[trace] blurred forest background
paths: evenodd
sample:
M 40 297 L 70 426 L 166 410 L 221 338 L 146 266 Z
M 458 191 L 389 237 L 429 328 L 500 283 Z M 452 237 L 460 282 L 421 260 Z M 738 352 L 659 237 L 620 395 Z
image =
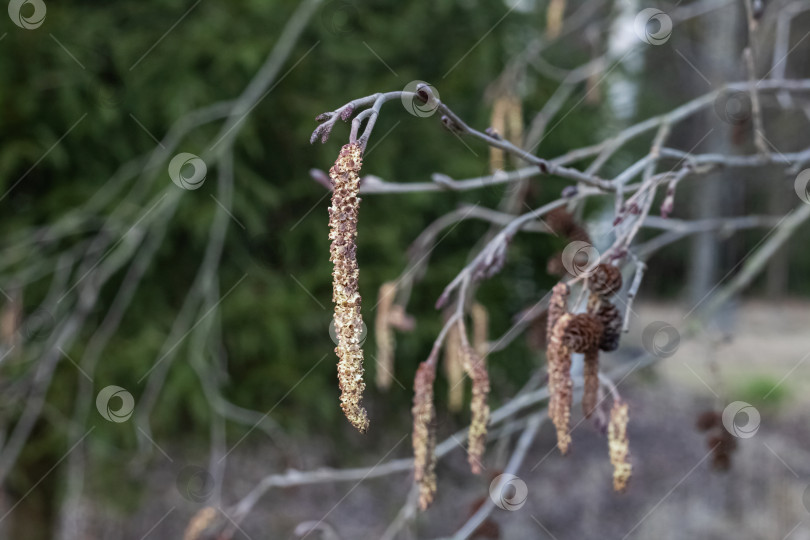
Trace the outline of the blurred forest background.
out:
M 324 466 L 363 466 L 376 463 L 411 426 L 412 375 L 444 322 L 433 303 L 491 225 L 469 220 L 447 232 L 407 307 L 416 320 L 414 331 L 397 335 L 396 383 L 386 394 L 369 385 L 366 398 L 374 431 L 361 437 L 344 420 L 338 402 L 332 339 L 327 190 L 310 178 L 311 168 L 327 170 L 348 138 L 348 127 L 339 123 L 326 145 L 308 143 L 315 116 L 363 95 L 404 88 L 411 80 L 429 81 L 458 115 L 481 130 L 492 124 L 493 106 L 503 94 L 517 97 L 525 126 L 560 85 L 554 71 L 573 69 L 593 59 L 623 13 L 647 7 L 630 0 L 561 3 L 585 22 L 557 41 L 547 40 L 549 5 L 547 1 L 314 2 L 282 65 L 262 98 L 236 122 L 221 147 L 215 144 L 231 120 L 219 110 L 244 92 L 275 46 L 299 2 L 246 0 L 223 2 L 173 0 L 106 3 L 64 0 L 47 3 L 47 17 L 37 29 L 20 28 L 7 18 L 0 25 L 2 122 L 0 144 L 2 334 L 4 358 L 0 367 L 3 496 L 0 529 L 6 538 L 178 538 L 203 501 L 182 494 L 189 463 L 207 471 L 196 490 L 230 505 L 267 473 Z M 740 54 L 747 29 L 743 1 L 684 3 L 705 14 L 679 22 L 665 47 L 638 43 L 606 76 L 584 81 L 568 98 L 535 154 L 551 158 L 600 141 L 641 120 L 663 113 L 724 83 L 748 78 Z M 374 305 L 380 284 L 396 279 L 407 263 L 407 248 L 427 225 L 464 202 L 496 208 L 503 188 L 362 197 L 358 252 L 364 305 Z M 419 119 L 393 103 L 385 106 L 364 159 L 363 171 L 393 182 L 426 181 L 436 172 L 460 179 L 486 175 L 491 167 L 488 147 L 452 136 L 435 117 Z M 655 254 L 641 287 L 640 314 L 648 303 L 690 308 L 762 241 L 768 228 L 686 238 Z M 783 215 L 798 203 L 791 179 L 755 168 L 724 171 L 679 188 L 673 218 L 688 219 L 755 214 Z M 568 242 L 552 235 L 517 236 L 502 272 L 481 285 L 477 300 L 488 308 L 492 335 L 501 335 L 526 306 L 542 297 L 560 278 L 547 272 L 548 259 Z M 801 229 L 745 294 L 747 299 L 787 300 L 802 307 L 810 291 L 810 233 Z M 524 339 L 489 357 L 493 408 L 515 394 L 544 357 Z M 764 117 L 769 140 L 780 153 L 807 148 L 808 118 L 795 110 L 773 110 Z M 810 10 L 794 18 L 785 78 L 810 77 Z M 178 151 L 201 155 L 208 165 L 208 178 L 198 190 L 179 190 L 165 171 Z M 126 422 L 107 422 L 93 404 L 100 389 L 117 384 L 135 396 L 135 414 Z M 290 538 L 295 525 L 283 517 L 284 501 L 259 501 L 264 514 L 251 533 L 256 538 Z M 740 126 L 722 122 L 700 148 L 747 155 L 756 151 L 750 136 L 735 136 Z M 716 118 L 709 114 L 677 126 L 670 145 L 691 151 Z M 530 207 L 558 198 L 568 181 L 545 177 L 530 184 Z M 289 496 L 312 501 L 311 519 L 319 520 L 339 498 L 305 485 Z M 649 149 L 640 141 L 628 144 L 606 165 L 605 178 L 616 176 Z M 442 378 L 436 390 L 440 424 L 447 433 L 464 426 L 467 417 L 448 413 Z M 648 420 L 633 456 L 641 462 L 655 446 L 657 422 Z M 513 75 L 509 64 L 539 40 L 548 45 Z M 582 223 L 613 211 L 607 202 L 587 204 Z M 368 319 L 367 380 L 374 378 L 372 319 Z M 654 395 L 650 373 L 637 379 L 641 395 Z M 119 297 L 133 280 L 132 268 L 140 276 L 125 307 Z M 753 378 L 739 384 L 767 388 L 784 373 L 763 381 Z M 554 473 L 562 483 L 573 463 L 558 462 Z M 222 473 L 211 467 L 237 442 Z M 724 333 L 736 328 L 737 315 L 717 322 Z M 766 15 L 774 18 L 788 2 L 768 3 Z M 232 165 L 232 190 L 228 191 L 218 179 Z M 397 501 L 408 491 L 402 475 L 395 477 Z M 553 529 L 558 539 L 596 537 Z M 31 421 L 26 438 L 15 437 L 14 427 Z M 26 420 L 31 399 L 40 401 L 35 419 Z M 705 349 L 696 346 L 691 361 L 697 369 Z M 227 227 L 216 229 L 225 199 Z M 410 455 L 405 442 L 389 458 Z M 379 521 L 386 522 L 397 512 L 386 506 Z M 215 259 L 211 275 L 203 272 L 208 257 Z M 528 537 L 547 537 L 540 527 Z M 634 319 L 632 335 L 645 323 Z

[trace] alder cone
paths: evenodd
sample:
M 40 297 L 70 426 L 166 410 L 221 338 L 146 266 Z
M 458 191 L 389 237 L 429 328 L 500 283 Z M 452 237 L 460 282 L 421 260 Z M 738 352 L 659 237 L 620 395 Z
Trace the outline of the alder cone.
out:
M 589 277 L 589 284 L 590 288 L 593 293 L 604 297 L 612 295 L 621 289 L 623 282 L 621 272 L 619 268 L 615 266 L 603 263 L 598 265 Z
M 722 416 L 720 412 L 713 410 L 706 410 L 697 417 L 696 428 L 700 431 L 707 431 L 715 427 L 722 425 Z
M 622 320 L 621 315 L 617 307 L 609 302 L 603 301 L 595 315 L 595 317 L 599 320 L 603 327 L 603 332 L 599 344 L 600 349 L 607 352 L 614 351 L 618 348 L 620 340 L 622 328 Z
M 568 324 L 563 337 L 563 342 L 566 347 L 577 353 L 585 353 L 598 348 L 603 331 L 603 324 L 594 316 L 587 313 L 580 313 L 573 316 Z
M 562 208 L 557 208 L 548 213 L 544 220 L 549 228 L 554 231 L 556 235 L 564 237 L 570 241 L 583 241 L 590 244 L 591 240 L 587 232 L 576 220 L 573 214 Z

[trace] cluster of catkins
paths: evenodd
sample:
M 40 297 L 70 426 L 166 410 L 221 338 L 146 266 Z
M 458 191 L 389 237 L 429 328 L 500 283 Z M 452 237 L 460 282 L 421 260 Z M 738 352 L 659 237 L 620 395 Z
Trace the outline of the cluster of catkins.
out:
M 619 268 L 606 264 L 599 264 L 587 280 L 590 293 L 586 312 L 573 314 L 568 311 L 569 286 L 561 281 L 553 288 L 547 315 L 547 351 L 549 399 L 548 412 L 557 432 L 558 447 L 564 455 L 571 444 L 570 421 L 573 393 L 573 382 L 571 378 L 571 353 L 580 353 L 584 355 L 583 388 L 582 409 L 585 416 L 590 417 L 596 409 L 599 399 L 599 351 L 613 351 L 618 347 L 622 323 L 619 310 L 608 299 L 622 287 L 622 277 Z M 611 411 L 608 427 L 609 453 L 614 469 L 614 489 L 621 492 L 625 489 L 631 473 L 626 429 L 628 417 L 626 404 L 616 398 Z
M 590 417 L 597 405 L 599 390 L 599 350 L 612 351 L 618 347 L 621 322 L 618 309 L 607 299 L 622 287 L 621 274 L 616 267 L 603 264 L 597 267 L 589 279 L 590 296 L 586 313 L 570 314 L 567 308 L 569 286 L 561 282 L 554 288 L 547 319 L 548 364 L 550 397 L 549 414 L 557 430 L 558 444 L 563 453 L 567 452 L 571 440 L 569 431 L 572 396 L 571 353 L 585 354 L 583 412 Z M 337 337 L 338 374 L 341 406 L 348 420 L 361 432 L 365 432 L 369 424 L 367 412 L 361 404 L 364 389 L 363 368 L 361 301 L 358 285 L 359 273 L 356 255 L 356 242 L 362 148 L 355 142 L 344 146 L 329 174 L 333 187 L 332 203 L 329 209 L 330 260 L 334 265 L 333 278 L 334 323 Z M 473 473 L 480 474 L 490 414 L 488 402 L 490 383 L 480 336 L 485 334 L 486 314 L 480 307 L 473 313 L 476 347 L 469 343 L 463 320 L 459 320 L 452 332 L 449 346 L 456 348 L 448 356 L 456 357 L 457 373 L 452 377 L 454 386 L 460 385 L 461 371 L 472 380 L 471 422 L 468 434 L 468 459 Z M 419 489 L 419 506 L 425 510 L 433 500 L 436 489 L 436 454 L 435 409 L 432 396 L 439 350 L 435 350 L 418 368 L 414 383 L 413 438 L 415 479 Z M 395 285 L 384 284 L 380 292 L 380 308 L 376 323 L 378 334 L 378 387 L 388 388 L 393 368 L 393 328 L 407 329 L 412 323 L 401 308 L 394 304 Z M 631 473 L 627 437 L 627 405 L 615 399 L 608 426 L 610 456 L 614 469 L 614 488 L 623 491 Z M 450 402 L 459 404 L 458 390 L 451 390 Z
M 468 432 L 467 452 L 469 465 L 473 474 L 479 474 L 483 471 L 482 460 L 485 449 L 490 412 L 488 401 L 490 386 L 489 376 L 479 343 L 478 349 L 470 344 L 463 321 L 459 322 L 451 327 L 447 337 L 447 349 L 445 359 L 446 370 L 448 360 L 458 363 L 458 367 L 461 371 L 457 377 L 448 377 L 448 381 L 451 399 L 464 399 L 455 397 L 458 388 L 463 389 L 463 375 L 470 377 L 472 384 L 472 394 L 470 406 L 471 420 Z M 413 422 L 413 441 L 415 478 L 419 491 L 419 507 L 424 510 L 433 502 L 436 490 L 436 456 L 435 409 L 433 401 L 433 384 L 435 379 L 438 350 L 434 349 L 429 358 L 419 365 L 414 383 Z M 478 308 L 478 313 L 474 318 L 474 323 L 481 324 L 481 308 Z M 479 326 L 477 334 L 482 331 Z

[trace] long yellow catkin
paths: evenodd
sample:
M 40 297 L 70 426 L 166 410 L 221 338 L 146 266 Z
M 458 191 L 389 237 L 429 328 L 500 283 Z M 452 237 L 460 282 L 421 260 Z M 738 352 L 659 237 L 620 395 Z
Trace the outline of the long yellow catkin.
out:
M 478 355 L 482 356 L 486 356 L 488 352 L 488 337 L 489 315 L 485 306 L 476 302 L 471 306 L 471 313 L 473 332 L 473 346 Z
M 431 362 L 427 361 L 421 363 L 417 370 L 414 381 L 414 394 L 412 411 L 413 415 L 413 428 L 412 441 L 414 453 L 414 478 L 419 490 L 419 508 L 425 510 L 433 501 L 437 487 L 435 468 L 437 459 L 435 451 L 436 442 L 435 423 L 435 408 L 433 402 L 433 386 L 435 379 L 435 367 Z
M 464 364 L 464 353 L 459 332 L 459 326 L 454 324 L 449 330 L 445 342 L 443 365 L 445 375 L 447 380 L 448 394 L 448 409 L 453 412 L 458 412 L 463 408 L 465 387 L 464 386 L 465 369 Z
M 382 390 L 387 390 L 393 381 L 395 339 L 390 320 L 396 292 L 396 284 L 392 282 L 386 282 L 379 289 L 377 312 L 375 322 L 375 332 L 377 348 L 375 381 L 378 388 Z
M 362 163 L 362 151 L 358 143 L 344 145 L 329 175 L 334 187 L 330 212 L 330 259 L 333 263 L 333 285 L 334 321 L 338 342 L 335 351 L 338 357 L 338 376 L 341 393 L 341 407 L 350 423 L 361 432 L 366 432 L 369 423 L 366 410 L 360 405 L 365 385 L 363 378 L 363 351 L 361 347 L 362 320 L 360 312 L 361 302 L 358 286 L 359 271 L 356 256 L 357 223 L 359 203 L 359 173 Z
M 483 471 L 482 461 L 486 445 L 487 433 L 487 428 L 490 416 L 490 409 L 488 403 L 488 399 L 490 388 L 489 376 L 484 361 L 468 343 L 464 347 L 463 353 L 465 371 L 472 381 L 471 416 L 471 422 L 468 433 L 468 460 L 473 474 L 479 474 Z M 464 332 L 463 328 L 459 328 L 459 332 Z
M 618 399 L 614 401 L 610 414 L 608 430 L 609 457 L 614 468 L 613 479 L 614 491 L 621 492 L 625 490 L 632 473 L 632 466 L 629 461 L 629 445 L 627 433 L 627 426 L 629 417 L 628 412 L 628 405 L 622 401 Z
M 562 454 L 567 453 L 571 440 L 569 429 L 572 398 L 571 361 L 571 351 L 566 345 L 564 339 L 566 330 L 572 319 L 571 314 L 565 313 L 557 319 L 552 331 L 547 351 L 549 385 L 550 395 L 548 409 L 549 416 L 556 428 L 557 434 L 558 446 Z

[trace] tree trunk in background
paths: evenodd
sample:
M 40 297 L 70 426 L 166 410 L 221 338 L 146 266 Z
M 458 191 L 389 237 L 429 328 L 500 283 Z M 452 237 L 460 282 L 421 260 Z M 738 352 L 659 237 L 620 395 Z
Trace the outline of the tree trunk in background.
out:
M 767 268 L 766 279 L 766 293 L 768 298 L 777 298 L 785 295 L 788 287 L 789 271 L 789 251 L 784 247 L 775 252 L 771 259 Z M 770 190 L 768 194 L 769 200 L 768 210 L 771 215 L 776 215 L 781 216 L 785 214 L 790 210 L 790 206 L 794 201 L 793 193 L 789 192 L 785 189 L 777 189 L 775 188 Z
M 728 8 L 708 14 L 701 19 L 703 41 L 698 43 L 692 56 L 705 59 L 702 65 L 697 65 L 703 76 L 696 72 L 693 80 L 697 94 L 702 94 L 728 81 L 738 79 L 742 74 L 741 65 L 740 22 L 742 15 L 741 5 L 734 11 Z M 718 273 L 720 261 L 720 246 L 716 232 L 706 232 L 695 236 L 692 241 L 689 274 L 689 295 L 692 305 L 702 301 L 721 277 Z M 726 196 L 732 187 L 726 171 L 722 170 L 705 178 L 701 185 L 701 189 L 693 191 L 694 219 L 701 219 L 727 215 L 732 199 Z M 708 111 L 697 129 L 696 141 L 711 131 L 701 146 L 701 151 L 726 153 L 734 153 L 732 148 L 732 125 L 719 118 L 712 109 Z M 709 88 L 703 77 L 712 82 Z

